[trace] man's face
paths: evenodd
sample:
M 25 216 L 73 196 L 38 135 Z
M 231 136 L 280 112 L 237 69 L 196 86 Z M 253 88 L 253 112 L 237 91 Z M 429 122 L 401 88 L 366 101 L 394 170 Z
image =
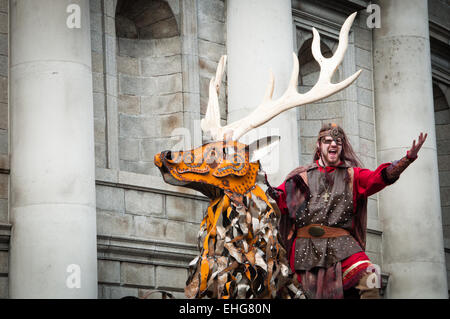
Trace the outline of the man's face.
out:
M 321 152 L 323 164 L 327 166 L 335 166 L 339 164 L 340 160 L 340 156 L 342 149 L 342 139 L 338 137 L 335 141 L 331 136 L 325 136 L 320 139 L 320 142 L 316 142 Z

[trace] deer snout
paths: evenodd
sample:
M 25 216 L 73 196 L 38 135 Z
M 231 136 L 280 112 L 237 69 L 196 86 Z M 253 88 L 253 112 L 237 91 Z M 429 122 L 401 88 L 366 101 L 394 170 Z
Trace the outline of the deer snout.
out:
M 162 166 L 162 160 L 163 156 L 162 158 L 164 152 L 160 153 L 159 153 L 154 156 L 154 163 L 156 166 L 161 168 Z

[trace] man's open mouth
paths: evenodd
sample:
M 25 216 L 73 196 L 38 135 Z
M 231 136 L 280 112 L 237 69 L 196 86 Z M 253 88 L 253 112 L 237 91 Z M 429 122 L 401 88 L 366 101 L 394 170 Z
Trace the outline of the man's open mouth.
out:
M 333 149 L 331 151 L 330 149 L 328 153 L 332 155 L 336 155 L 337 154 L 337 150 Z

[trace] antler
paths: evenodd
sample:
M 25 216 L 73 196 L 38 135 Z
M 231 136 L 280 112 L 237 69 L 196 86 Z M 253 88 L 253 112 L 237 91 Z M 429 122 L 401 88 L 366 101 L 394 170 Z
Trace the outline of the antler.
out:
M 358 71 L 354 74 L 343 81 L 335 84 L 331 83 L 331 79 L 334 73 L 342 61 L 348 45 L 348 34 L 351 26 L 356 16 L 356 12 L 347 18 L 340 31 L 338 48 L 332 57 L 326 59 L 322 54 L 320 48 L 320 35 L 313 26 L 313 31 L 312 52 L 313 56 L 320 66 L 320 74 L 317 83 L 307 92 L 303 94 L 298 93 L 297 90 L 299 67 L 298 59 L 293 52 L 293 69 L 288 88 L 280 98 L 272 101 L 272 97 L 274 86 L 274 78 L 272 73 L 270 73 L 270 81 L 263 100 L 251 114 L 237 121 L 222 127 L 220 124 L 220 118 L 218 98 L 218 92 L 226 61 L 226 56 L 222 56 L 217 69 L 216 77 L 211 79 L 209 89 L 209 97 L 208 108 L 205 117 L 200 124 L 204 132 L 209 132 L 214 139 L 219 140 L 230 138 L 233 140 L 237 140 L 247 132 L 267 122 L 281 113 L 293 107 L 307 104 L 327 97 L 349 86 L 360 74 L 362 70 Z

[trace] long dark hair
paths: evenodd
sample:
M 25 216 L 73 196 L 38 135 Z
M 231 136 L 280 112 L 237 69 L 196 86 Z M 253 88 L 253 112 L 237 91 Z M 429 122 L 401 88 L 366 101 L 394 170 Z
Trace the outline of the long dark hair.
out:
M 339 125 L 328 123 L 329 124 L 324 124 L 319 132 L 319 136 L 323 132 L 327 131 L 333 128 L 337 128 L 342 137 L 342 149 L 340 155 L 340 159 L 348 164 L 352 167 L 362 167 L 362 163 L 354 151 L 343 129 Z M 320 158 L 320 149 L 316 146 L 313 159 L 314 162 Z M 321 143 L 320 138 L 317 142 Z

